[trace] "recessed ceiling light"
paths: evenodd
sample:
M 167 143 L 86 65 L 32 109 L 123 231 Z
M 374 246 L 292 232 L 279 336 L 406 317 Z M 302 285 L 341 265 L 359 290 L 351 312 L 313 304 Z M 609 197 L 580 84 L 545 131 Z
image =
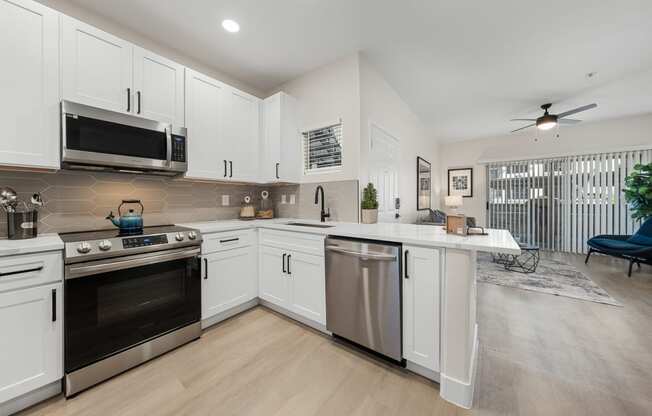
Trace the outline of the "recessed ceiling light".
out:
M 240 30 L 240 26 L 236 21 L 229 19 L 225 19 L 222 23 L 223 28 L 227 31 L 231 33 L 235 33 L 239 31 Z

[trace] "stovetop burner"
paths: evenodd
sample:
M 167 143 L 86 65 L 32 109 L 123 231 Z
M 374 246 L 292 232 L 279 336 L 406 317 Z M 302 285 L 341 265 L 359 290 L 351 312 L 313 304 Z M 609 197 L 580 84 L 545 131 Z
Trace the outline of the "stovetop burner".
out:
M 65 264 L 114 257 L 124 256 L 148 252 L 164 250 L 188 246 L 196 246 L 201 244 L 202 238 L 199 231 L 191 228 L 173 225 L 166 225 L 162 226 L 145 227 L 142 233 L 138 234 L 122 235 L 118 229 L 110 229 L 81 232 L 63 233 L 59 235 L 65 244 Z

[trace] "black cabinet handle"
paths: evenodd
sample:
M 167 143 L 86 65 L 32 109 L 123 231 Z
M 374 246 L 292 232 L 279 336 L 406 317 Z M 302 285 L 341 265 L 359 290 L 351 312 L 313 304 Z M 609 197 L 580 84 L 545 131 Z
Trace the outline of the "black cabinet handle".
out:
M 131 89 L 129 88 L 127 88 L 127 110 L 125 111 L 130 112 L 131 110 Z
M 280 179 L 279 174 L 279 163 L 276 163 L 276 179 Z
M 230 172 L 229 177 L 232 177 L 233 175 L 233 162 L 231 161 L 229 161 Z
M 404 274 L 406 279 L 409 279 L 408 270 L 408 256 L 409 250 L 406 250 L 404 254 Z
M 207 280 L 208 278 L 208 262 L 207 258 L 204 258 L 204 272 L 205 272 L 204 276 L 204 280 Z
M 34 268 L 7 272 L 0 272 L 0 277 L 12 275 L 25 273 L 36 272 L 40 271 L 44 268 L 42 266 Z
M 286 262 L 285 264 L 287 254 L 284 253 L 283 255 L 282 262 L 282 269 L 283 273 L 286 273 Z
M 56 322 L 57 318 L 57 306 L 56 301 L 57 295 L 57 291 L 56 289 L 52 289 L 51 293 L 52 299 L 52 322 Z
M 227 177 L 227 162 L 226 160 L 222 161 L 224 162 L 224 177 Z
M 290 263 L 291 255 L 288 255 L 287 258 L 287 271 L 288 275 L 291 275 L 292 274 L 290 268 Z
M 139 91 L 137 91 L 137 114 L 140 114 L 141 112 L 141 92 Z
M 229 239 L 219 240 L 220 243 L 224 243 L 237 241 L 240 239 L 238 238 L 233 238 Z

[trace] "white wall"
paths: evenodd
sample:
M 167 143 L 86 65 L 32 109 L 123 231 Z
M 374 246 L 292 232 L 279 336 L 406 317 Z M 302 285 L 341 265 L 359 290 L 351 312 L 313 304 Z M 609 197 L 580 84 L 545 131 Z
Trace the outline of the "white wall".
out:
M 440 156 L 442 197 L 447 194 L 447 170 L 451 168 L 473 167 L 473 198 L 464 198 L 464 207 L 460 210 L 467 215 L 476 217 L 480 223 L 485 224 L 486 202 L 486 190 L 485 165 L 478 162 L 516 160 L 551 157 L 573 154 L 595 153 L 622 150 L 635 146 L 652 146 L 652 114 L 580 124 L 573 126 L 560 128 L 558 139 L 555 130 L 544 133 L 533 128 L 522 133 L 451 143 L 440 143 Z
M 321 127 L 342 119 L 343 125 L 343 165 L 341 171 L 324 174 L 311 174 L 302 176 L 302 182 L 307 183 L 325 182 L 358 179 L 360 139 L 360 105 L 359 62 L 358 55 L 354 54 L 317 69 L 284 84 L 275 89 L 269 95 L 278 91 L 283 91 L 297 99 L 299 126 L 300 131 Z
M 373 67 L 362 54 L 360 60 L 360 95 L 361 99 L 360 146 L 360 185 L 362 189 L 368 181 L 368 174 L 370 143 L 370 128 L 373 123 L 400 141 L 400 161 L 399 188 L 401 203 L 401 222 L 412 223 L 416 221 L 416 157 L 420 156 L 431 163 L 433 171 L 433 177 L 432 181 L 433 193 L 432 201 L 434 207 L 438 207 L 440 183 L 438 163 L 439 159 L 438 150 L 438 144 L 434 138 L 427 133 L 419 119 L 395 91 Z
M 257 89 L 227 75 L 214 68 L 189 57 L 179 51 L 166 46 L 152 40 L 130 29 L 123 26 L 119 23 L 90 11 L 69 0 L 37 0 L 37 1 L 62 13 L 77 19 L 158 54 L 213 78 L 217 79 L 241 90 L 262 98 L 264 92 Z

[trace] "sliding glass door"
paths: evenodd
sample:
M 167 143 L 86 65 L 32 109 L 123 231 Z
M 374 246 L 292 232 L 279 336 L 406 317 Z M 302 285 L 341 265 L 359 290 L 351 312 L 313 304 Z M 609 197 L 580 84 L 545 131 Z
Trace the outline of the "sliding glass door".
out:
M 565 251 L 579 253 L 586 253 L 586 239 L 599 234 L 632 234 L 640 225 L 632 220 L 623 194 L 624 180 L 635 164 L 652 162 L 652 150 L 583 155 L 558 158 L 491 163 L 487 165 L 487 219 L 489 227 L 507 229 L 521 242 L 536 245 L 546 250 Z

